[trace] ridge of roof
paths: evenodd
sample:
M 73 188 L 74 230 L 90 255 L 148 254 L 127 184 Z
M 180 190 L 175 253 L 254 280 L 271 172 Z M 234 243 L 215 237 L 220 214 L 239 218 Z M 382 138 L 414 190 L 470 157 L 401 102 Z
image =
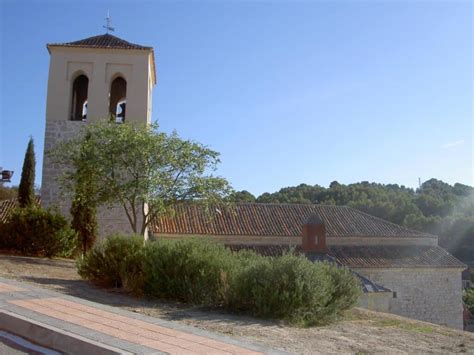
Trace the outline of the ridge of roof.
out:
M 123 39 L 113 35 L 107 33 L 107 34 L 93 36 L 78 40 L 70 42 L 58 43 L 51 43 L 47 44 L 48 50 L 50 46 L 51 47 L 86 47 L 90 48 L 121 49 L 131 49 L 148 50 L 152 50 L 153 47 L 141 45 L 129 42 Z

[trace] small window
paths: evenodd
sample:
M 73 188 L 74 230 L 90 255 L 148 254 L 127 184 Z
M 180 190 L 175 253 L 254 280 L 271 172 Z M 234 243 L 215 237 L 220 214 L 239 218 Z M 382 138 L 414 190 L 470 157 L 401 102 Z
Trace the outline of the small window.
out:
M 393 298 L 397 298 L 397 292 L 393 292 Z
M 83 121 L 87 119 L 87 109 L 88 89 L 88 85 L 89 79 L 84 75 L 80 75 L 73 81 L 72 94 L 71 113 L 70 118 L 74 121 Z
M 122 123 L 125 121 L 126 113 L 126 97 L 127 83 L 122 77 L 118 77 L 112 81 L 111 86 L 109 100 L 109 113 L 111 117 L 111 120 L 117 123 Z

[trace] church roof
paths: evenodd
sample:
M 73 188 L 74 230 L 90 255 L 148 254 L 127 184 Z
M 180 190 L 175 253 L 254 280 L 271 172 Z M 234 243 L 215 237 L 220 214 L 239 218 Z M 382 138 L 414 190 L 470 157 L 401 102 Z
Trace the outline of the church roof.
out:
M 0 223 L 5 223 L 7 220 L 11 212 L 19 205 L 17 199 L 9 199 L 7 200 L 1 200 L 0 203 Z M 40 197 L 36 195 L 36 203 L 40 205 Z
M 439 246 L 419 245 L 415 246 L 411 245 L 366 245 L 362 246 L 350 245 L 329 245 L 326 254 L 320 254 L 318 259 L 313 258 L 312 255 L 305 254 L 311 261 L 328 261 L 351 268 L 441 268 L 467 268 L 464 264 L 445 250 Z M 301 245 L 292 246 L 286 245 L 274 245 L 230 244 L 226 246 L 234 251 L 247 250 L 251 250 L 261 255 L 273 257 L 281 255 L 292 250 L 297 254 L 304 254 Z
M 117 37 L 110 34 L 103 34 L 71 42 L 59 43 L 55 43 L 47 44 L 48 51 L 50 47 L 71 47 L 92 48 L 115 49 L 121 49 L 144 50 L 152 50 L 153 48 L 148 46 L 144 46 L 132 43 Z
M 138 50 L 149 51 L 151 52 L 153 67 L 153 78 L 155 85 L 157 81 L 156 68 L 153 47 L 149 46 L 143 46 L 138 44 L 132 43 L 120 38 L 107 33 L 100 35 L 94 36 L 79 40 L 71 42 L 59 43 L 51 43 L 47 44 L 48 52 L 51 52 L 50 48 L 54 47 L 77 48 L 88 48 L 109 49 Z
M 436 236 L 404 227 L 381 219 L 352 208 L 345 206 L 302 204 L 238 203 L 230 206 L 220 206 L 209 213 L 201 206 L 194 204 L 180 204 L 175 206 L 172 214 L 155 220 L 152 224 L 151 231 L 156 234 L 199 235 L 222 236 L 301 237 L 302 227 L 311 215 L 316 215 L 325 225 L 327 237 L 355 237 L 430 238 L 436 238 Z

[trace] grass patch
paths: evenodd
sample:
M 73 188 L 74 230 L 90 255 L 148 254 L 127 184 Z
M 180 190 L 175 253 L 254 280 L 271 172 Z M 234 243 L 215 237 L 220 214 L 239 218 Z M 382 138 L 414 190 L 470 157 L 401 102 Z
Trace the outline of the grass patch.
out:
M 413 332 L 424 333 L 433 333 L 435 329 L 429 326 L 421 325 L 419 325 L 405 322 L 400 320 L 394 319 L 385 319 L 381 320 L 374 321 L 374 326 L 385 327 L 396 327 L 405 330 Z

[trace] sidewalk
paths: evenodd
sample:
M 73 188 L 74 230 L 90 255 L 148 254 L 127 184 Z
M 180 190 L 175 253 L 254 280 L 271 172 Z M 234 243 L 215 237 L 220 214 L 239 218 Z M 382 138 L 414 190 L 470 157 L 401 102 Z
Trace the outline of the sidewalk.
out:
M 181 354 L 274 354 L 282 353 L 262 346 L 247 343 L 198 329 L 104 305 L 69 296 L 6 279 L 0 277 L 0 328 L 17 334 L 47 347 L 70 353 L 87 353 L 115 354 L 119 353 L 156 354 L 162 353 Z

